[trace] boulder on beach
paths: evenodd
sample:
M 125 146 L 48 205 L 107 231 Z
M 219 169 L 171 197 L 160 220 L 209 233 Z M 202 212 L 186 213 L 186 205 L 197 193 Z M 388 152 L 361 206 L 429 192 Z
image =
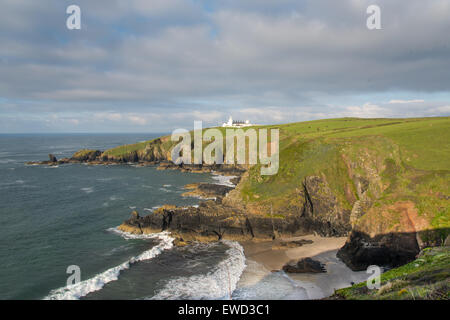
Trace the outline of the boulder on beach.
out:
M 312 259 L 308 257 L 300 260 L 296 263 L 289 263 L 284 266 L 283 267 L 283 271 L 290 273 L 325 273 L 326 271 L 325 266 L 320 262 Z

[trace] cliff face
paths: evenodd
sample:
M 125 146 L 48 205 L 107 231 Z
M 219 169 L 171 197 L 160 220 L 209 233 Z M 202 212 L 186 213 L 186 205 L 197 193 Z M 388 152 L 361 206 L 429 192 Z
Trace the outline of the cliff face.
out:
M 124 230 L 140 233 L 166 229 L 179 234 L 182 239 L 215 240 L 222 238 L 238 239 L 259 238 L 273 238 L 314 232 L 326 236 L 349 236 L 346 245 L 339 251 L 339 257 L 355 270 L 361 270 L 374 263 L 394 266 L 410 260 L 425 246 L 440 244 L 449 235 L 450 221 L 450 186 L 450 146 L 450 118 L 409 119 L 338 119 L 307 122 L 268 127 L 280 129 L 279 158 L 279 169 L 277 174 L 270 176 L 261 176 L 261 164 L 250 166 L 216 165 L 188 165 L 176 166 L 170 162 L 170 151 L 174 145 L 169 136 L 133 145 L 123 146 L 101 152 L 93 150 L 82 150 L 71 158 L 59 160 L 95 163 L 119 163 L 130 162 L 146 164 L 159 164 L 159 169 L 178 169 L 191 172 L 220 171 L 224 174 L 241 175 L 241 180 L 235 189 L 219 196 L 216 202 L 205 202 L 198 208 L 164 208 L 145 217 L 134 217 L 120 226 Z

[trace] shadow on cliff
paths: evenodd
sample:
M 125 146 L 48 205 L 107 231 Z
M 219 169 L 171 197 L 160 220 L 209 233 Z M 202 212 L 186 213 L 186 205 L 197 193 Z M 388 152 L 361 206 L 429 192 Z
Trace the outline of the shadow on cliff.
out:
M 349 266 L 352 270 L 356 271 L 365 270 L 368 266 L 373 265 L 388 267 L 397 267 L 405 264 L 415 259 L 422 248 L 433 246 L 442 246 L 450 233 L 450 228 L 442 228 L 415 232 L 405 232 L 381 234 L 372 237 L 368 234 L 357 231 L 352 231 L 344 246 L 338 252 L 337 256 Z

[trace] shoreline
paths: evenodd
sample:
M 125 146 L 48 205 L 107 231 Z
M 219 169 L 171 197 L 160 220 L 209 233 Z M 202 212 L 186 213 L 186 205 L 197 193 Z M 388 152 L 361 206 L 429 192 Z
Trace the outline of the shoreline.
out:
M 265 283 L 271 283 L 274 292 L 263 298 L 308 300 L 313 299 L 321 299 L 329 297 L 338 289 L 349 287 L 354 283 L 366 281 L 368 276 L 365 271 L 353 271 L 344 264 L 341 260 L 336 257 L 337 252 L 345 243 L 346 237 L 329 238 L 310 234 L 303 236 L 283 239 L 284 241 L 303 240 L 310 240 L 314 242 L 293 248 L 278 248 L 276 241 L 239 241 L 244 249 L 247 267 L 242 274 L 238 284 L 241 290 L 249 290 L 250 292 L 259 286 L 263 287 Z M 289 262 L 296 261 L 309 257 L 324 264 L 327 271 L 323 273 L 287 273 L 282 271 L 282 267 Z M 275 283 L 284 287 L 285 292 L 276 291 Z M 262 298 L 258 296 L 250 298 Z
M 301 259 L 309 257 L 312 258 L 323 253 L 340 249 L 345 243 L 347 237 L 323 237 L 310 234 L 308 235 L 280 239 L 284 241 L 309 240 L 313 242 L 292 248 L 278 248 L 279 241 L 257 241 L 238 241 L 243 247 L 247 258 L 257 262 L 263 265 L 270 270 L 280 270 L 286 264 L 294 260 L 297 261 Z

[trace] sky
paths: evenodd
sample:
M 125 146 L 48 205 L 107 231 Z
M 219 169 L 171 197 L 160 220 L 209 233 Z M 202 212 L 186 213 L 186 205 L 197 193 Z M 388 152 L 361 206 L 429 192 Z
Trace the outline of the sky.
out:
M 1 0 L 0 5 L 0 133 L 61 132 L 170 132 L 177 128 L 192 129 L 194 120 L 203 120 L 204 127 L 219 125 L 230 117 L 259 124 L 283 123 L 336 117 L 417 117 L 450 115 L 450 0 L 220 0 Z M 381 30 L 369 30 L 366 25 L 368 5 L 377 4 L 381 10 Z M 81 8 L 81 30 L 68 30 L 66 7 L 74 4 Z

